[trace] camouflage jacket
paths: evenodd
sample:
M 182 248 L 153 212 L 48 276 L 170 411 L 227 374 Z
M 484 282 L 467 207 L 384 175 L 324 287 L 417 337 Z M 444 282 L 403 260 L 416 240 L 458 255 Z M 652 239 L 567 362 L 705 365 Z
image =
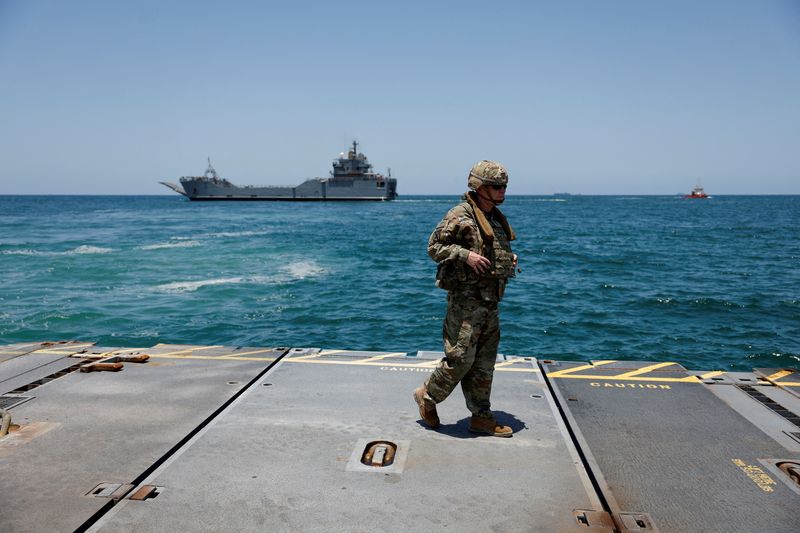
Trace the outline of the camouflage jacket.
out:
M 514 239 L 514 234 L 504 217 L 496 207 L 489 216 L 485 216 L 465 194 L 461 203 L 451 209 L 433 231 L 428 242 L 428 255 L 439 264 L 436 284 L 441 288 L 467 297 L 496 302 L 502 298 L 508 278 L 514 276 L 513 255 L 509 241 Z M 467 263 L 470 250 L 489 259 L 491 263 L 489 271 L 482 275 L 477 275 Z

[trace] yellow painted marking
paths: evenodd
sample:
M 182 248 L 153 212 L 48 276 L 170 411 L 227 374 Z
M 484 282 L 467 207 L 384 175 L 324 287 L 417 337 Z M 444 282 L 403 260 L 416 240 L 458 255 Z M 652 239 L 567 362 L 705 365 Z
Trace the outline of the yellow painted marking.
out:
M 631 371 L 616 376 L 614 377 L 621 378 L 625 378 L 637 376 L 643 374 L 645 374 L 658 369 L 673 365 L 673 362 L 663 362 L 651 365 L 650 365 Z
M 321 352 L 319 353 L 306 355 L 304 356 L 290 356 L 286 358 L 286 360 L 299 361 L 311 359 L 320 357 L 324 354 Z
M 163 356 L 176 356 L 180 354 L 189 353 L 196 351 L 208 349 L 219 348 L 225 347 L 221 345 L 213 345 L 211 346 L 200 346 L 166 353 L 158 355 Z
M 407 363 L 370 362 L 360 360 L 354 360 L 350 361 L 317 359 L 300 359 L 290 358 L 282 360 L 289 363 L 295 362 L 313 364 L 345 365 L 360 366 L 387 367 L 422 368 L 433 368 L 438 364 L 438 360 L 419 364 Z M 530 369 L 499 368 L 498 371 L 515 372 L 536 372 L 537 370 L 532 368 Z
M 509 371 L 531 372 L 530 371 L 538 372 L 538 368 L 534 368 L 529 362 L 522 359 L 512 359 L 496 363 L 495 368 L 496 370 Z M 528 363 L 516 368 L 504 368 L 517 363 L 521 363 Z
M 90 343 L 72 344 L 68 345 L 48 347 L 45 348 L 51 351 L 68 351 L 79 348 L 84 348 L 92 346 L 96 343 L 92 342 Z
M 770 381 L 777 380 L 778 380 L 788 375 L 790 375 L 794 373 L 794 371 L 790 370 L 781 370 L 767 377 L 766 379 Z
M 775 480 L 770 477 L 762 468 L 756 465 L 750 465 L 738 458 L 733 458 L 732 461 L 740 470 L 764 492 L 770 493 L 774 492 L 774 488 L 777 484 Z
M 374 356 L 366 359 L 362 360 L 362 362 L 368 362 L 377 361 L 388 358 L 401 356 L 405 357 L 407 353 L 403 352 L 399 352 L 397 353 L 391 353 Z
M 93 346 L 95 343 L 89 343 L 87 344 L 78 344 L 66 346 L 55 348 L 47 348 L 30 352 L 28 353 L 35 354 L 58 355 L 68 355 L 76 353 L 82 349 L 88 347 Z
M 348 353 L 347 350 L 321 350 L 321 351 L 313 355 L 320 356 L 339 354 Z
M 625 381 L 639 381 L 662 382 L 666 382 L 703 383 L 700 379 L 692 375 L 680 378 L 660 377 L 637 376 L 631 377 L 620 377 L 612 375 L 591 375 L 582 374 L 578 375 L 564 375 L 554 376 L 558 379 L 589 379 L 603 381 L 612 381 L 616 380 Z M 548 374 L 548 378 L 553 376 Z
M 780 382 L 776 384 L 781 387 L 787 386 L 791 387 L 795 387 L 800 386 L 800 382 Z
M 157 354 L 159 355 L 150 355 L 151 358 L 178 359 L 207 360 L 216 360 L 239 361 L 273 361 L 277 359 L 277 357 L 240 357 L 218 356 L 188 355 L 183 356 L 179 355 Z
M 431 368 L 438 364 L 438 360 L 419 364 L 410 363 L 371 361 L 369 359 L 359 360 L 308 359 L 306 355 L 301 357 L 288 357 L 283 359 L 282 362 L 293 363 L 362 366 L 383 367 L 424 368 Z M 161 354 L 152 354 L 150 358 L 163 359 L 199 360 L 252 361 L 275 361 L 277 357 L 246 357 L 224 356 L 184 355 Z M 538 372 L 538 369 L 532 368 L 499 368 L 498 371 L 503 372 L 522 372 L 533 373 Z
M 36 342 L 32 343 L 27 343 L 19 345 L 13 346 L 13 348 L 9 345 L 0 346 L 0 350 L 4 351 L 8 350 L 9 352 L 13 352 L 25 350 L 25 349 L 30 347 L 35 346 L 42 344 L 41 342 Z
M 260 353 L 273 352 L 275 349 L 269 348 L 267 349 L 262 349 L 245 352 L 234 352 L 227 354 L 221 357 L 226 357 L 235 358 L 246 355 L 251 355 Z
M 716 377 L 725 373 L 724 371 L 712 371 L 703 374 L 699 376 L 701 380 L 702 379 L 710 379 L 714 377 Z
M 600 366 L 617 362 L 618 361 L 612 360 L 608 360 L 606 361 L 598 361 L 593 364 L 588 364 L 568 369 L 557 371 L 552 373 L 548 373 L 548 377 L 560 377 L 564 376 L 585 370 L 592 369 Z

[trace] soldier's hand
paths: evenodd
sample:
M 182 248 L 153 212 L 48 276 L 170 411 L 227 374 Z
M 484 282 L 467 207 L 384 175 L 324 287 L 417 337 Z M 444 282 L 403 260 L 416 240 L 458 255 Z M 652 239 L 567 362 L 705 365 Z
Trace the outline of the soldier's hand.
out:
M 491 266 L 491 262 L 485 257 L 481 255 L 474 252 L 470 251 L 467 259 L 467 263 L 473 270 L 476 274 L 481 274 L 488 270 Z

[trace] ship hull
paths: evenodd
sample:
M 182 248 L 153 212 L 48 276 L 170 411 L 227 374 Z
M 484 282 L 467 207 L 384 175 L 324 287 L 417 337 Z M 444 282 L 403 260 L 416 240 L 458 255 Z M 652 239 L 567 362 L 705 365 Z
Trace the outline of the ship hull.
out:
M 375 197 L 327 197 L 323 198 L 305 197 L 287 197 L 265 196 L 251 196 L 247 197 L 227 196 L 186 196 L 192 201 L 285 201 L 308 202 L 339 201 L 390 201 L 395 198 Z
M 317 178 L 308 180 L 295 187 L 287 186 L 243 187 L 218 183 L 208 180 L 196 178 L 181 178 L 181 184 L 185 194 L 191 201 L 389 201 L 396 198 L 396 180 L 391 177 L 380 182 L 373 179 L 338 180 Z

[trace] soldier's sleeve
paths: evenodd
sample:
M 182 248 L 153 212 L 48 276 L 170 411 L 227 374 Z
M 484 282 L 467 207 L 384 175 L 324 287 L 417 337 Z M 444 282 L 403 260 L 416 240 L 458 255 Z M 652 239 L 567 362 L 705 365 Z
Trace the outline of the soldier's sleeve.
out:
M 458 237 L 461 231 L 460 222 L 460 217 L 451 210 L 436 227 L 429 238 L 428 245 L 428 253 L 431 258 L 438 263 L 448 260 L 460 260 L 466 262 L 470 250 L 462 246 L 458 241 Z

